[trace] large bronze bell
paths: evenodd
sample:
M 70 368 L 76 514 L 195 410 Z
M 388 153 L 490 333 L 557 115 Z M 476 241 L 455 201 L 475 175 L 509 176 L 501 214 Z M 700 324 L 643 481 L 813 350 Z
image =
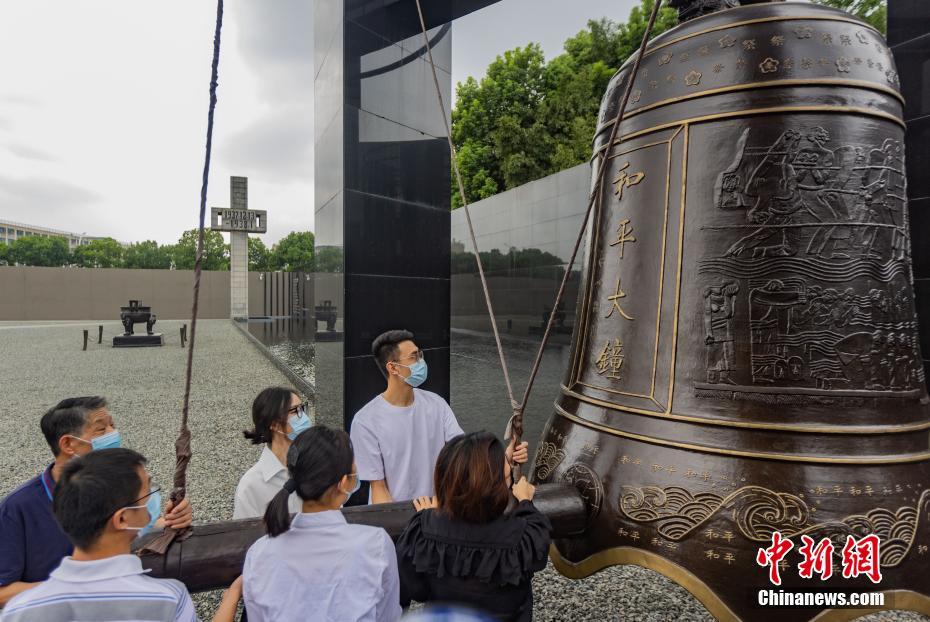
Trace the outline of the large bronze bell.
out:
M 536 482 L 572 482 L 587 500 L 589 523 L 583 538 L 557 540 L 551 555 L 558 570 L 569 577 L 584 577 L 610 565 L 633 563 L 653 569 L 687 588 L 720 620 L 848 619 L 868 612 L 862 609 L 771 609 L 756 605 L 758 588 L 885 591 L 885 608 L 930 611 L 930 411 L 917 339 L 904 168 L 902 101 L 894 61 L 880 33 L 844 12 L 801 3 L 755 3 L 696 17 L 650 42 L 614 145 L 606 145 L 632 63 L 617 72 L 604 98 L 594 145 L 593 169 L 606 162 L 607 172 L 591 221 L 570 367 L 534 462 Z M 841 576 L 843 543 L 871 534 L 879 536 L 881 582 Z M 800 579 L 802 535 L 835 543 L 833 577 Z M 775 587 L 757 557 L 777 531 L 795 546 L 779 565 L 783 585 Z

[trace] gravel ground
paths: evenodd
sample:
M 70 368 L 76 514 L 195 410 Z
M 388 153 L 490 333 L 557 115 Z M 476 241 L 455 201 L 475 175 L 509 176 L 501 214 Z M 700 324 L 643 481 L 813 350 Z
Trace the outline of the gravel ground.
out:
M 106 394 L 126 445 L 147 455 L 156 482 L 169 486 L 173 468 L 173 442 L 179 421 L 186 351 L 178 346 L 178 322 L 159 322 L 156 327 L 167 337 L 164 348 L 112 349 L 106 344 L 123 329 L 117 322 L 104 323 L 104 345 L 91 344 L 86 352 L 81 352 L 82 331 L 86 326 L 94 336 L 96 323 L 51 325 L 44 323 L 21 326 L 0 322 L 0 384 L 6 397 L 0 403 L 0 428 L 8 432 L 0 438 L 0 497 L 44 467 L 51 457 L 38 428 L 38 419 L 47 408 L 68 395 Z M 249 406 L 256 393 L 268 385 L 288 385 L 286 378 L 226 320 L 199 322 L 191 409 L 194 455 L 189 471 L 190 495 L 197 522 L 230 518 L 233 492 L 239 477 L 257 458 L 259 450 L 246 443 L 239 432 L 249 424 Z M 560 576 L 551 566 L 534 578 L 536 621 L 576 620 L 695 621 L 712 620 L 702 605 L 678 586 L 652 571 L 633 566 L 610 568 L 584 580 L 572 581 Z M 493 383 L 498 375 L 493 365 L 488 365 L 479 343 L 463 338 L 453 354 L 456 365 L 469 365 L 483 380 Z M 199 616 L 209 620 L 217 602 L 218 593 L 195 595 Z M 885 612 L 864 619 L 884 622 L 930 620 L 914 614 Z M 543 376 L 556 376 L 561 352 L 546 364 Z M 500 428 L 477 419 L 465 427 Z M 465 388 L 453 382 L 453 406 L 456 392 Z M 536 413 L 545 422 L 549 411 Z M 21 425 L 26 433 L 13 434 Z

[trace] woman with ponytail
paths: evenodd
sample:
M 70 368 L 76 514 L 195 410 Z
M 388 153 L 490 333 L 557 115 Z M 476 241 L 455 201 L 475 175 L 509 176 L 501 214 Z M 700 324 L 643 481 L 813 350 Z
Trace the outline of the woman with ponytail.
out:
M 241 478 L 236 488 L 233 519 L 257 518 L 263 515 L 269 502 L 282 487 L 287 478 L 286 457 L 289 448 L 298 434 L 312 426 L 306 411 L 306 405 L 302 403 L 300 397 L 290 389 L 279 387 L 271 387 L 263 390 L 254 400 L 252 406 L 253 429 L 242 432 L 244 436 L 254 444 L 264 445 L 258 461 Z M 289 502 L 290 513 L 300 512 L 301 502 L 297 495 L 291 495 Z
M 343 431 L 317 425 L 300 434 L 287 451 L 287 467 L 290 477 L 268 505 L 264 515 L 267 534 L 250 547 L 244 563 L 244 599 L 250 622 L 295 620 L 299 619 L 386 622 L 397 620 L 401 615 L 396 553 L 390 538 L 382 528 L 347 523 L 340 508 L 360 485 L 349 435 Z M 295 492 L 302 502 L 300 512 L 292 520 L 289 515 L 288 497 Z

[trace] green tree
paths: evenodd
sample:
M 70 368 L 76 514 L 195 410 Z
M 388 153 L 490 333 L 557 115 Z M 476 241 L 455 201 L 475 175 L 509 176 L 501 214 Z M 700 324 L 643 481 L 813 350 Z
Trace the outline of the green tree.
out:
M 272 258 L 271 251 L 269 251 L 260 238 L 254 237 L 248 237 L 248 265 L 249 270 L 259 272 L 272 270 Z
M 220 271 L 229 269 L 229 251 L 228 246 L 224 241 L 222 234 L 218 231 L 205 230 L 204 243 L 202 270 Z M 176 245 L 171 248 L 172 258 L 176 269 L 185 270 L 193 270 L 195 267 L 198 238 L 198 229 L 193 229 L 184 232 Z
M 815 3 L 844 10 L 864 20 L 878 30 L 884 35 L 886 33 L 887 19 L 887 4 L 886 0 L 814 0 Z
M 124 267 L 136 269 L 170 269 L 172 265 L 171 247 L 167 246 L 159 246 L 156 241 L 148 240 L 132 244 L 126 249 L 124 257 Z
M 3 241 L 0 245 L 0 266 L 8 265 L 8 259 L 9 246 Z
M 314 268 L 314 234 L 310 232 L 291 232 L 274 246 L 272 252 L 272 263 L 276 269 L 287 271 L 313 272 Z
M 322 273 L 342 273 L 344 266 L 344 258 L 342 248 L 335 246 L 326 246 L 316 248 L 315 265 L 315 271 Z
M 80 267 L 91 268 L 117 268 L 122 267 L 125 250 L 119 242 L 111 238 L 94 239 L 87 244 L 79 246 L 73 251 L 72 262 Z
M 589 21 L 587 28 L 565 42 L 564 53 L 546 63 L 539 45 L 534 43 L 508 51 L 496 58 L 480 81 L 471 77 L 457 85 L 457 102 L 452 114 L 454 141 L 468 201 L 476 201 L 586 161 L 589 157 L 600 101 L 612 76 L 638 47 L 655 0 L 641 0 L 641 5 L 633 8 L 626 23 L 617 24 L 607 19 Z M 653 30 L 653 37 L 677 24 L 677 12 L 666 7 L 661 9 Z M 453 178 L 452 206 L 461 207 L 457 183 Z
M 9 247 L 7 258 L 8 262 L 19 265 L 34 266 L 60 267 L 69 264 L 70 254 L 67 239 L 56 237 L 26 236 L 14 241 Z

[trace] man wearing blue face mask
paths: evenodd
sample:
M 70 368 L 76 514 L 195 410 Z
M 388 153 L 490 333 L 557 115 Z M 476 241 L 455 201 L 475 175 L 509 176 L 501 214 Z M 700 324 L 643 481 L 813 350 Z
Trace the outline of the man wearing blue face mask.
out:
M 437 394 L 419 388 L 427 378 L 428 368 L 422 352 L 415 343 L 413 334 L 405 330 L 392 330 L 377 336 L 372 345 L 372 353 L 387 382 L 386 390 L 374 398 L 355 415 L 351 427 L 351 436 L 360 480 L 370 481 L 370 503 L 380 503 L 433 495 L 433 471 L 437 456 L 447 441 L 463 432 L 448 404 Z
M 48 578 L 49 574 L 72 550 L 72 544 L 55 519 L 52 510 L 52 500 L 63 469 L 75 458 L 109 448 L 120 447 L 120 437 L 103 397 L 66 398 L 42 416 L 41 429 L 54 456 L 54 462 L 41 473 L 22 485 L 0 502 L 0 608 L 14 596 L 37 585 Z M 189 502 L 186 498 L 175 509 L 170 501 L 158 526 L 186 527 L 192 523 L 192 514 Z
M 160 490 L 152 484 L 144 465 L 146 461 L 140 454 L 127 449 L 111 448 L 91 453 L 68 463 L 62 469 L 54 495 L 54 515 L 74 547 L 73 555 L 64 558 L 43 584 L 12 599 L 3 610 L 0 622 L 87 620 L 197 620 L 187 588 L 178 581 L 146 577 L 139 557 L 131 554 L 132 541 L 152 528 L 160 513 Z

